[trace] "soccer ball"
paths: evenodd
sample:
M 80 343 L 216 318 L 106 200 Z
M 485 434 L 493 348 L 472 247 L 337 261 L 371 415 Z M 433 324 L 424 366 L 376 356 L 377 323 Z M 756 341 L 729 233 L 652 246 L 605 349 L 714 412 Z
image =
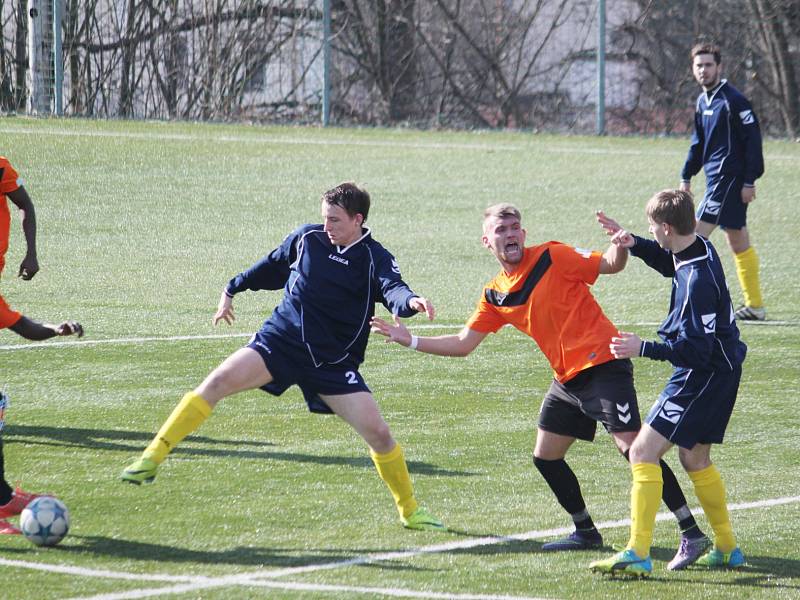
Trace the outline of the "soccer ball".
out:
M 66 535 L 69 529 L 70 517 L 67 507 L 57 498 L 50 496 L 41 496 L 31 501 L 23 510 L 20 517 L 20 525 L 22 532 L 29 541 L 38 546 L 53 546 L 59 543 Z

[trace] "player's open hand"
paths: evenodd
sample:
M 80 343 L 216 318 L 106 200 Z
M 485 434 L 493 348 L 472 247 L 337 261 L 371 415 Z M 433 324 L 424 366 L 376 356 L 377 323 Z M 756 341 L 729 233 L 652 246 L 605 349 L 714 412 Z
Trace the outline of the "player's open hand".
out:
M 408 330 L 401 322 L 397 315 L 393 315 L 394 326 L 379 317 L 373 316 L 370 322 L 371 332 L 387 337 L 386 342 L 395 342 L 404 346 L 410 345 L 411 341 L 411 335 Z
M 228 294 L 223 291 L 222 295 L 221 295 L 217 309 L 212 319 L 215 326 L 221 321 L 224 320 L 229 325 L 231 325 L 235 319 L 232 302 L 232 297 L 228 296 Z
M 419 312 L 425 312 L 431 322 L 434 318 L 435 314 L 435 310 L 432 304 L 428 299 L 420 297 L 413 297 L 409 303 L 410 308 Z
M 56 326 L 56 334 L 59 336 L 64 336 L 77 335 L 78 338 L 83 337 L 84 333 L 82 325 L 76 321 L 69 320 L 71 321 L 65 321 Z
M 612 337 L 609 347 L 612 354 L 616 359 L 622 359 L 636 357 L 640 356 L 642 342 L 638 335 L 627 332 L 619 332 L 618 337 Z
M 596 210 L 596 217 L 598 222 L 605 231 L 607 235 L 613 236 L 619 231 L 623 228 L 613 219 L 609 217 L 601 210 Z

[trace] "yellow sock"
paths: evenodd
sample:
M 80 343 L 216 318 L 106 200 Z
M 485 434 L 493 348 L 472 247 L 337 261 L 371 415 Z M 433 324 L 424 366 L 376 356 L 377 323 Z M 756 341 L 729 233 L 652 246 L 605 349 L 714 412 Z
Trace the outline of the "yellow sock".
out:
M 631 492 L 631 533 L 627 548 L 634 550 L 639 557 L 644 558 L 649 556 L 657 512 L 660 505 L 663 487 L 662 469 L 660 465 L 649 463 L 632 464 L 633 482 Z
M 699 471 L 689 472 L 688 474 L 694 485 L 695 494 L 698 498 L 715 535 L 715 547 L 723 553 L 729 552 L 736 548 L 736 541 L 733 532 L 726 503 L 726 492 L 724 484 L 716 467 L 712 465 Z
M 418 505 L 413 493 L 413 488 L 405 459 L 401 448 L 398 443 L 391 451 L 385 454 L 379 454 L 371 450 L 370 454 L 380 477 L 388 487 L 393 497 L 401 517 L 407 518 L 417 509 Z
M 200 395 L 192 391 L 184 395 L 182 399 L 162 426 L 155 437 L 145 450 L 143 456 L 160 464 L 172 449 L 189 434 L 196 430 L 206 419 L 211 414 L 212 408 Z
M 747 250 L 734 255 L 737 274 L 742 289 L 745 302 L 747 306 L 759 308 L 763 306 L 763 301 L 761 293 L 759 275 L 759 261 L 754 247 L 750 246 Z

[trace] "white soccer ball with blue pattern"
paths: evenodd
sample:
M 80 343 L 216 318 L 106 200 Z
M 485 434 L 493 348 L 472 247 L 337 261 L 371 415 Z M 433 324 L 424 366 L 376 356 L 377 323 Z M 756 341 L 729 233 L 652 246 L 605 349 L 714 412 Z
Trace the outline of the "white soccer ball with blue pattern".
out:
M 37 546 L 53 546 L 59 543 L 66 535 L 69 529 L 70 521 L 70 514 L 64 503 L 52 496 L 40 496 L 30 502 L 23 510 L 20 517 L 20 528 L 27 539 Z

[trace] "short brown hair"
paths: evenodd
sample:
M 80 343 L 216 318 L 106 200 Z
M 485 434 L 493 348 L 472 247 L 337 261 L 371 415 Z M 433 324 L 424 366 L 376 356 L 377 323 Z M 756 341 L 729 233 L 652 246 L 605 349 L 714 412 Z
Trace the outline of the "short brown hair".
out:
M 646 204 L 646 214 L 654 222 L 658 224 L 670 224 L 679 235 L 688 235 L 695 231 L 696 224 L 694 204 L 691 193 L 675 189 L 667 189 L 654 194 Z
M 709 42 L 701 42 L 692 47 L 691 54 L 692 62 L 697 55 L 705 54 L 709 54 L 713 55 L 716 64 L 721 64 L 721 52 L 718 46 Z
M 351 182 L 345 182 L 325 192 L 321 199 L 331 205 L 337 205 L 344 209 L 350 217 L 355 217 L 356 214 L 362 214 L 364 223 L 367 219 L 370 206 L 370 197 L 368 192 L 364 189 Z
M 507 217 L 515 217 L 521 221 L 521 214 L 518 208 L 509 203 L 499 203 L 494 205 L 490 206 L 485 209 L 483 217 L 484 229 L 488 220 L 492 218 L 495 218 L 499 219 Z

